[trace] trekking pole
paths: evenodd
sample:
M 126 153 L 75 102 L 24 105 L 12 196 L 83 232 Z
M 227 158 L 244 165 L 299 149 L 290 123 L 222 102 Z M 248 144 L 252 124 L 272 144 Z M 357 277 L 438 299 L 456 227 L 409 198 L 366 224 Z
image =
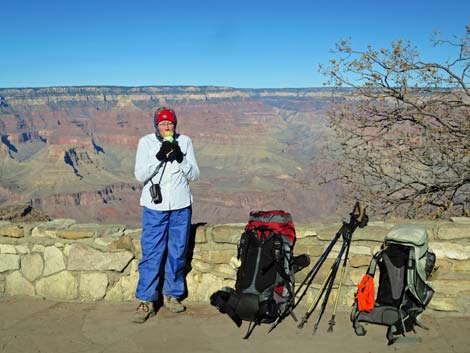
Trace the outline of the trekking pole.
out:
M 308 290 L 316 275 L 323 264 L 327 258 L 337 241 L 341 235 L 341 231 L 339 231 L 332 240 L 328 246 L 317 261 L 313 267 L 309 272 L 304 280 L 296 291 L 296 295 L 303 289 L 302 293 L 297 301 L 297 304 L 293 307 L 295 308 L 300 301 L 301 301 Z
M 356 204 L 347 227 L 345 227 L 343 234 L 343 242 L 342 247 L 333 266 L 330 278 L 328 283 L 328 287 L 324 296 L 322 305 L 316 321 L 312 335 L 314 335 L 318 327 L 320 321 L 325 311 L 326 306 L 333 287 L 334 281 L 344 252 L 346 252 L 343 265 L 338 292 L 335 302 L 334 316 L 330 323 L 331 331 L 334 324 L 334 318 L 339 297 L 342 282 L 344 277 L 345 267 L 347 263 L 351 241 L 352 234 L 358 226 L 364 227 L 367 223 L 367 220 L 364 209 L 360 207 L 359 203 Z
M 328 332 L 333 332 L 333 327 L 335 324 L 335 318 L 338 304 L 341 293 L 342 284 L 344 280 L 347 264 L 349 257 L 349 253 L 351 242 L 350 236 L 346 241 L 348 242 L 345 257 L 343 261 L 342 272 L 341 270 L 340 281 L 338 287 L 337 294 L 334 305 L 332 316 L 329 322 Z
M 302 287 L 307 283 L 307 284 L 297 302 L 298 303 L 293 306 L 293 310 L 298 304 L 306 293 L 319 269 L 324 262 L 339 238 L 342 236 L 344 241 L 351 238 L 352 234 L 358 226 L 362 228 L 366 226 L 368 219 L 364 208 L 360 206 L 359 202 L 356 202 L 352 212 L 350 214 L 350 218 L 349 223 L 343 222 L 342 226 L 318 260 L 314 266 L 309 272 L 306 277 L 297 290 L 295 294 L 297 295 Z
M 302 292 L 299 297 L 297 301 L 293 306 L 292 309 L 296 308 L 306 294 L 317 274 L 326 260 L 336 242 L 339 237 L 337 237 L 331 242 L 328 247 L 320 257 L 315 265 L 298 288 L 295 293 L 296 297 L 300 292 Z
M 327 283 L 328 283 L 333 271 L 332 267 L 328 274 L 325 278 L 318 291 L 312 303 L 305 313 L 297 327 L 301 329 L 307 321 L 315 309 L 319 302 L 319 301 L 323 294 L 325 290 Z
M 343 236 L 343 244 L 346 244 L 346 251 L 339 282 L 337 293 L 335 300 L 332 316 L 329 322 L 328 332 L 333 332 L 333 327 L 335 324 L 335 320 L 337 308 L 339 300 L 341 294 L 342 284 L 344 280 L 347 264 L 349 257 L 349 252 L 351 244 L 352 239 L 352 235 L 356 228 L 358 227 L 362 228 L 366 226 L 368 221 L 368 217 L 365 212 L 365 209 L 357 202 L 353 211 L 353 215 L 355 215 L 356 221 L 350 229 Z
M 298 326 L 300 329 L 313 312 L 318 304 L 319 301 L 324 293 L 323 301 L 320 312 L 317 318 L 315 325 L 313 334 L 314 334 L 323 315 L 336 277 L 337 271 L 340 265 L 342 256 L 347 247 L 349 249 L 348 243 L 349 245 L 348 239 L 350 238 L 350 234 L 354 231 L 357 226 L 357 221 L 356 216 L 360 207 L 357 202 L 351 215 L 349 223 L 343 222 L 343 225 L 337 235 L 338 237 L 342 235 L 343 239 L 343 243 L 335 261 L 332 266 L 329 275 L 323 283 L 312 304 L 305 314 L 301 322 Z
M 367 226 L 368 219 L 364 208 L 360 206 L 359 202 L 356 202 L 352 212 L 350 214 L 350 219 L 348 223 L 344 222 L 341 227 L 325 250 L 315 264 L 311 269 L 298 288 L 295 292 L 295 294 L 286 304 L 285 308 L 273 323 L 268 332 L 269 333 L 281 323 L 299 304 L 307 292 L 320 268 L 323 264 L 340 236 L 343 236 L 343 241 L 345 233 L 351 235 L 358 226 L 361 228 Z M 302 293 L 297 301 L 295 300 L 296 296 L 302 291 Z
M 339 231 L 331 241 L 329 245 L 322 254 L 306 276 L 300 285 L 295 291 L 295 293 L 292 297 L 286 304 L 285 308 L 273 323 L 270 328 L 268 332 L 269 333 L 278 326 L 280 322 L 284 319 L 296 308 L 303 298 L 307 292 L 311 285 L 316 275 L 328 256 L 331 250 L 341 235 L 341 231 Z M 300 296 L 296 302 L 296 296 L 301 292 L 302 292 Z
M 343 242 L 341 249 L 333 265 L 332 264 L 332 269 L 325 295 L 324 295 L 322 304 L 321 308 L 314 325 L 314 329 L 312 333 L 312 335 L 314 335 L 318 327 L 320 321 L 325 311 L 328 301 L 336 276 L 341 260 L 345 250 L 345 243 Z

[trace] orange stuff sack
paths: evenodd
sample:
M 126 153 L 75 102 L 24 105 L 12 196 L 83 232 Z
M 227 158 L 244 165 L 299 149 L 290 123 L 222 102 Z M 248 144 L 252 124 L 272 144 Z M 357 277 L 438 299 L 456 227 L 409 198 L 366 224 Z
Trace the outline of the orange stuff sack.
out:
M 371 312 L 374 307 L 375 303 L 375 298 L 374 279 L 371 275 L 365 274 L 361 281 L 358 285 L 358 290 L 356 296 L 358 307 L 359 311 Z

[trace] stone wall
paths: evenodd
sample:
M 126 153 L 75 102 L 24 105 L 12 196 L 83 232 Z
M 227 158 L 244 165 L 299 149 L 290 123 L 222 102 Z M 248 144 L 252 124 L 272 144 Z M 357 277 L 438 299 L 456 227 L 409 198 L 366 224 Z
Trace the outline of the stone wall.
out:
M 50 222 L 21 224 L 0 221 L 0 295 L 23 295 L 62 300 L 83 301 L 109 300 L 114 301 L 132 300 L 138 278 L 137 265 L 141 255 L 140 240 L 141 229 L 128 229 L 121 225 L 80 224 L 68 219 L 58 219 Z M 432 280 L 436 293 L 429 307 L 432 310 L 470 315 L 470 218 L 455 218 L 448 222 L 431 222 L 423 223 L 429 230 L 431 247 L 437 255 L 437 261 Z M 187 280 L 189 301 L 208 301 L 211 294 L 225 285 L 233 287 L 236 276 L 235 260 L 237 243 L 245 225 L 238 224 L 195 226 L 190 243 Z M 352 304 L 356 286 L 364 274 L 373 253 L 379 249 L 385 235 L 395 223 L 371 222 L 366 228 L 358 229 L 354 234 L 349 256 L 350 260 L 340 302 L 344 307 Z M 312 265 L 328 245 L 341 224 L 296 225 L 297 239 L 294 254 L 306 253 L 311 255 Z M 316 278 L 312 287 L 304 301 L 310 303 L 340 247 L 338 242 Z M 311 266 L 296 275 L 296 280 L 299 284 Z M 334 288 L 331 298 L 335 298 L 336 292 Z

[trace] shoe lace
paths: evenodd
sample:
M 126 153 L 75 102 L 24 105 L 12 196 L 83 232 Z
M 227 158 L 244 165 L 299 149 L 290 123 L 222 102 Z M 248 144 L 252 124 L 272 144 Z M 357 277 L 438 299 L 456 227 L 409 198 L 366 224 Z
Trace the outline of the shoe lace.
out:
M 181 305 L 180 301 L 177 298 L 173 297 L 168 297 L 168 302 L 172 304 L 179 305 Z
M 147 303 L 143 302 L 141 302 L 137 308 L 136 311 L 141 311 L 146 313 L 150 311 L 149 305 Z

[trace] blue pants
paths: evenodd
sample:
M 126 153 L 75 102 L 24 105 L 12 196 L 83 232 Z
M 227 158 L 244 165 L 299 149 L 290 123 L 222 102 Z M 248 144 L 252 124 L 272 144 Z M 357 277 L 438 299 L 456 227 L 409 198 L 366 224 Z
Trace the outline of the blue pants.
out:
M 165 273 L 163 287 L 163 295 L 179 298 L 183 294 L 185 289 L 184 280 L 184 268 L 191 221 L 191 207 L 169 211 L 158 211 L 143 207 L 141 244 L 142 250 L 142 258 L 139 264 L 139 279 L 136 291 L 136 297 L 141 300 L 146 301 L 155 301 L 159 298 L 157 288 L 160 282 L 160 270 L 165 253 L 167 250 L 167 256 L 165 264 Z

